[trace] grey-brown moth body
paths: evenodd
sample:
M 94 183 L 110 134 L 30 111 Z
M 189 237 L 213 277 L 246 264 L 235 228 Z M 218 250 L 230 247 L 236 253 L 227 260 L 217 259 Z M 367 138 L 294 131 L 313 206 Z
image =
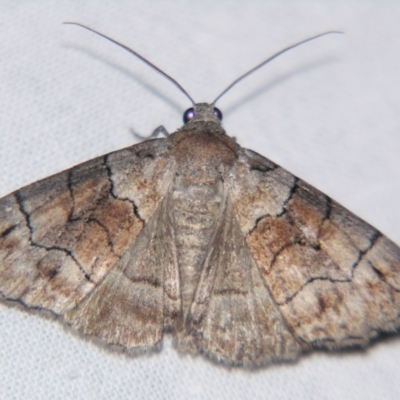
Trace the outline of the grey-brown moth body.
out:
M 0 293 L 3 301 L 50 312 L 79 332 L 99 339 L 104 343 L 135 353 L 160 348 L 164 332 L 172 332 L 177 349 L 185 353 L 203 353 L 213 359 L 227 364 L 253 367 L 284 360 L 295 360 L 302 352 L 315 348 L 337 349 L 353 345 L 363 346 L 381 332 L 392 332 L 400 328 L 400 248 L 378 231 L 325 195 L 257 153 L 242 148 L 224 132 L 213 105 L 203 103 L 194 105 L 194 117 L 179 130 L 164 139 L 152 139 L 95 159 L 23 188 L 0 199 Z

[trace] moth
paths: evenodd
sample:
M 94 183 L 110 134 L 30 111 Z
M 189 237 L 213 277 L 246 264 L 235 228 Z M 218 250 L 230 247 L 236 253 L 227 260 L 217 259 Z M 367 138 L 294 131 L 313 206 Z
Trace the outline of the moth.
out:
M 196 103 L 177 82 L 131 49 L 83 25 L 77 23 L 128 50 L 169 79 L 192 101 L 193 105 L 184 115 L 184 127 L 164 138 L 155 138 L 156 134 L 166 132 L 163 128 L 158 129 L 151 139 L 92 160 L 25 187 L 0 199 L 0 293 L 3 302 L 50 313 L 77 331 L 132 354 L 160 349 L 164 333 L 171 332 L 179 352 L 194 354 L 201 353 L 215 361 L 230 365 L 253 367 L 297 358 L 303 353 L 315 348 L 336 349 L 352 346 L 364 346 L 381 332 L 394 332 L 400 328 L 400 248 L 377 230 L 316 189 L 269 160 L 252 151 L 243 148 L 225 132 L 221 124 L 222 115 L 214 103 L 235 84 L 283 52 L 322 35 L 311 38 L 284 49 L 236 80 L 212 104 Z

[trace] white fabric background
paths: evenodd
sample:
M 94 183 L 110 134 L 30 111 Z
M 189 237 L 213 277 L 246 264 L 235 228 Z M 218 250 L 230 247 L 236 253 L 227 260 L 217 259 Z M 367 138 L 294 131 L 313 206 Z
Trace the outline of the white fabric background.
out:
M 191 104 L 170 83 L 120 48 L 78 27 L 60 25 L 64 20 L 82 22 L 134 48 L 178 80 L 197 101 L 210 101 L 234 79 L 273 53 L 290 44 L 326 30 L 343 30 L 347 34 L 324 37 L 287 53 L 239 85 L 217 104 L 224 113 L 224 126 L 241 144 L 266 156 L 325 192 L 400 243 L 400 123 L 400 4 L 394 1 L 368 2 L 331 1 L 317 2 L 274 2 L 254 1 L 117 1 L 0 2 L 0 196 L 40 179 L 92 158 L 134 143 L 130 128 L 147 135 L 161 123 L 171 132 L 181 125 L 181 114 Z M 167 337 L 162 352 L 153 356 L 130 359 L 117 354 L 111 354 L 64 331 L 60 324 L 0 306 L 0 399 L 235 399 L 354 399 L 400 399 L 400 337 L 379 342 L 367 350 L 334 354 L 321 352 L 306 356 L 294 365 L 277 365 L 255 372 L 223 368 L 198 357 L 178 356 Z

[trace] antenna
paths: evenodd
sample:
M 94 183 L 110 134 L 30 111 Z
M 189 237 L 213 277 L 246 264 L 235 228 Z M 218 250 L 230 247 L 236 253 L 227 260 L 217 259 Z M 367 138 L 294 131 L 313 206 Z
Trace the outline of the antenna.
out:
M 174 79 L 145 58 L 132 49 L 117 41 L 91 28 L 79 23 L 73 22 L 65 22 L 62 24 L 76 25 L 86 29 L 108 40 L 126 50 L 138 58 L 163 76 L 171 82 L 190 100 L 193 105 L 195 105 L 195 102 L 185 89 Z M 340 31 L 328 31 L 309 38 L 289 46 L 278 52 L 273 55 L 261 63 L 238 78 L 227 87 L 210 105 L 215 105 L 216 102 L 233 87 L 238 83 L 271 61 L 287 51 L 303 44 L 310 41 L 318 38 L 325 35 L 337 33 L 338 34 L 344 34 Z
M 76 25 L 86 29 L 108 40 L 126 50 L 141 60 L 162 75 L 175 85 L 182 93 L 186 95 L 193 105 L 196 104 L 192 98 L 182 86 L 174 79 L 145 58 L 132 49 L 117 41 L 91 28 L 79 23 L 71 22 L 65 22 L 62 24 Z
M 287 47 L 280 51 L 276 53 L 258 65 L 244 74 L 238 78 L 233 82 L 219 95 L 217 97 L 212 103 L 213 105 L 227 92 L 234 86 L 241 81 L 271 61 L 287 51 L 296 47 L 300 45 L 315 39 L 325 35 L 336 33 L 343 34 L 343 32 L 339 31 L 328 31 L 309 38 Z

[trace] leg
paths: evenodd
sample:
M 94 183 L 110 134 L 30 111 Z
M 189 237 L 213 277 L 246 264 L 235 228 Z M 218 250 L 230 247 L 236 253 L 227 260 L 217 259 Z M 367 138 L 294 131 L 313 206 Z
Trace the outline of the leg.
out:
M 141 140 L 146 140 L 158 137 L 161 133 L 162 134 L 167 137 L 169 136 L 169 133 L 163 125 L 162 125 L 158 127 L 148 136 L 144 136 L 140 135 L 137 133 L 132 129 L 130 129 L 131 133 L 137 138 Z

